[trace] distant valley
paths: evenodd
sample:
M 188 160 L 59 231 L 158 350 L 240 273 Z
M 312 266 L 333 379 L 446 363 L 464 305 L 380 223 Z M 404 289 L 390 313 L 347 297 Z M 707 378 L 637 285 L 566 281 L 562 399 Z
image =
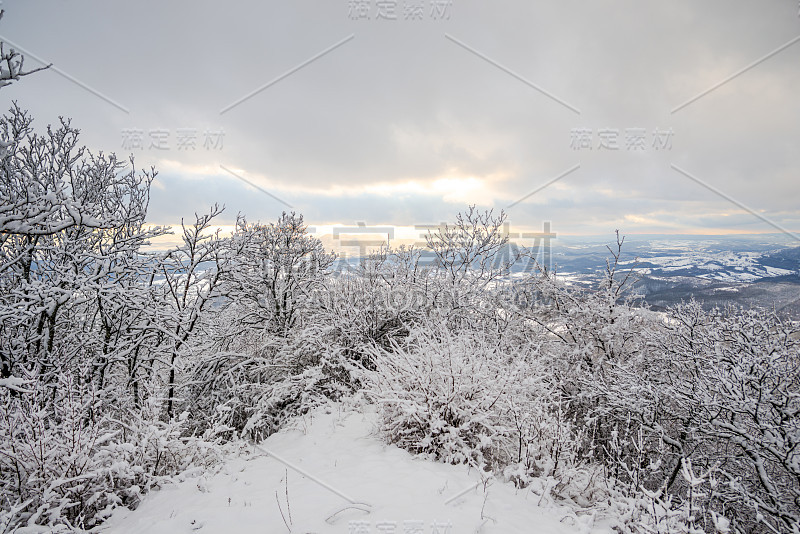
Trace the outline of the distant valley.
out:
M 633 268 L 637 276 L 632 288 L 652 308 L 658 310 L 691 298 L 702 301 L 706 307 L 723 306 L 728 303 L 773 307 L 795 317 L 800 317 L 800 243 L 782 233 L 752 236 L 632 236 L 624 241 L 619 269 L 626 271 Z M 586 238 L 565 238 L 556 240 L 551 248 L 552 264 L 562 276 L 571 283 L 592 286 L 604 275 L 607 259 L 613 259 L 606 246 L 614 243 L 612 237 L 606 240 Z

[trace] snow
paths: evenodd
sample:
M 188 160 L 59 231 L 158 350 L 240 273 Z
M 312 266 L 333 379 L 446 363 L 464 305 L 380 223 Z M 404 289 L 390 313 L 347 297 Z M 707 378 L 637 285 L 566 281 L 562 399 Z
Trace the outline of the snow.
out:
M 767 277 L 774 277 L 792 274 L 796 271 L 763 265 L 758 263 L 765 253 L 743 251 L 739 252 L 728 251 L 716 252 L 697 250 L 691 248 L 676 255 L 657 255 L 631 260 L 619 261 L 620 265 L 632 265 L 638 261 L 637 265 L 641 271 L 646 268 L 657 269 L 663 272 L 675 272 L 690 269 L 697 269 L 709 272 L 698 275 L 699 278 L 729 282 L 750 282 Z
M 24 393 L 31 391 L 24 387 L 29 384 L 30 384 L 30 380 L 28 380 L 12 376 L 7 378 L 0 378 L 0 388 L 4 387 L 15 391 Z
M 485 483 L 475 469 L 421 460 L 394 446 L 384 444 L 376 434 L 377 416 L 373 409 L 346 410 L 334 403 L 305 416 L 260 444 L 261 452 L 229 458 L 216 473 L 168 485 L 147 495 L 136 510 L 118 509 L 95 532 L 168 534 L 198 532 L 202 534 L 238 532 L 430 534 L 529 532 L 533 526 L 538 534 L 612 532 L 608 528 L 595 525 L 593 516 L 553 502 L 545 489 L 543 497 L 530 489 L 516 489 L 512 484 L 491 480 Z

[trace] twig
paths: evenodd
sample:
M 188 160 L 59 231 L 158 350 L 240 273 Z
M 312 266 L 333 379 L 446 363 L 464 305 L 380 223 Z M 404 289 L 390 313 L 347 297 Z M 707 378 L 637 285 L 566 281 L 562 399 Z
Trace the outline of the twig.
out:
M 349 509 L 354 509 L 362 511 L 366 513 L 370 513 L 371 511 L 369 505 L 358 503 L 343 506 L 335 511 L 326 518 L 326 523 L 332 524 L 332 520 L 338 515 L 343 512 Z
M 289 497 L 288 492 L 288 469 L 285 469 L 285 494 L 288 514 L 289 516 L 289 520 L 293 525 L 293 521 L 291 513 Z
M 276 502 L 280 512 L 281 516 L 288 531 L 291 533 L 291 528 L 285 517 L 281 506 L 279 500 L 278 496 L 278 492 L 276 489 L 275 494 Z

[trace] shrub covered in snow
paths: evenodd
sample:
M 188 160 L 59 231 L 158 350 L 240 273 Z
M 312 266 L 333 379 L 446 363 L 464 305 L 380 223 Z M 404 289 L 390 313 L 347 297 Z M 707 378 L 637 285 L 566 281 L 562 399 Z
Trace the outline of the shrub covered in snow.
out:
M 141 410 L 113 413 L 106 411 L 101 398 L 87 386 L 77 384 L 64 372 L 51 387 L 33 384 L 22 393 L 0 387 L 0 496 L 3 502 L 0 511 L 0 531 L 12 530 L 18 527 L 38 525 L 89 528 L 100 522 L 116 506 L 135 507 L 145 492 L 190 469 L 202 471 L 215 463 L 220 457 L 219 447 L 210 433 L 203 437 L 186 436 L 185 416 L 169 422 L 159 420 L 160 406 L 151 405 Z
M 578 461 L 572 427 L 545 378 L 537 343 L 510 346 L 502 338 L 478 331 L 453 332 L 446 325 L 428 323 L 414 328 L 402 344 L 395 342 L 390 349 L 372 347 L 377 370 L 369 376 L 368 394 L 380 408 L 383 422 L 382 429 L 388 440 L 414 452 L 449 463 L 467 463 L 481 470 L 503 472 L 523 486 L 531 477 L 550 476 L 575 465 Z
M 304 330 L 299 330 L 279 339 L 235 351 L 221 352 L 199 358 L 195 364 L 187 390 L 190 400 L 185 406 L 192 414 L 192 425 L 199 430 L 211 428 L 226 429 L 224 436 L 228 438 L 244 438 L 260 441 L 281 428 L 288 420 L 330 400 L 337 400 L 353 392 L 351 371 L 336 352 L 328 349 L 317 337 L 309 338 Z

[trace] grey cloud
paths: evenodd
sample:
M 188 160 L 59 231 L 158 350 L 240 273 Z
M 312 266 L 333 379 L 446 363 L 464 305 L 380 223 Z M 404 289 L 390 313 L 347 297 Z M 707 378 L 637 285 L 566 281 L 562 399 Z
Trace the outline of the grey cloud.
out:
M 402 224 L 451 216 L 459 208 L 441 194 L 379 195 L 358 193 L 363 186 L 380 182 L 431 181 L 449 174 L 496 180 L 490 203 L 500 209 L 579 162 L 580 170 L 514 208 L 512 215 L 535 227 L 546 216 L 575 231 L 626 223 L 630 232 L 651 227 L 635 219 L 656 219 L 663 227 L 772 230 L 747 214 L 729 215 L 737 209 L 671 170 L 674 162 L 777 220 L 797 225 L 796 203 L 800 102 L 793 96 L 800 81 L 799 42 L 681 110 L 669 113 L 678 105 L 800 34 L 795 2 L 637 2 L 626 0 L 592 3 L 573 1 L 488 3 L 475 0 L 453 0 L 450 21 L 403 21 L 349 21 L 347 1 L 139 3 L 10 0 L 0 31 L 132 109 L 128 115 L 48 72 L 36 75 L 4 92 L 32 110 L 40 128 L 60 114 L 72 116 L 90 147 L 121 152 L 122 128 L 224 129 L 226 146 L 221 151 L 136 151 L 138 166 L 166 159 L 215 168 L 221 163 L 267 179 L 263 185 L 319 223 L 360 219 Z M 158 217 L 180 216 L 174 206 L 217 201 L 263 218 L 284 207 L 221 174 L 200 179 L 164 174 L 165 189 L 152 192 Z M 640 153 L 572 150 L 569 131 L 576 128 L 673 128 L 673 149 Z M 350 35 L 355 38 L 220 116 L 219 110 Z M 444 37 L 445 32 L 581 110 L 580 116 Z M 352 195 L 322 194 L 333 187 L 353 189 Z

